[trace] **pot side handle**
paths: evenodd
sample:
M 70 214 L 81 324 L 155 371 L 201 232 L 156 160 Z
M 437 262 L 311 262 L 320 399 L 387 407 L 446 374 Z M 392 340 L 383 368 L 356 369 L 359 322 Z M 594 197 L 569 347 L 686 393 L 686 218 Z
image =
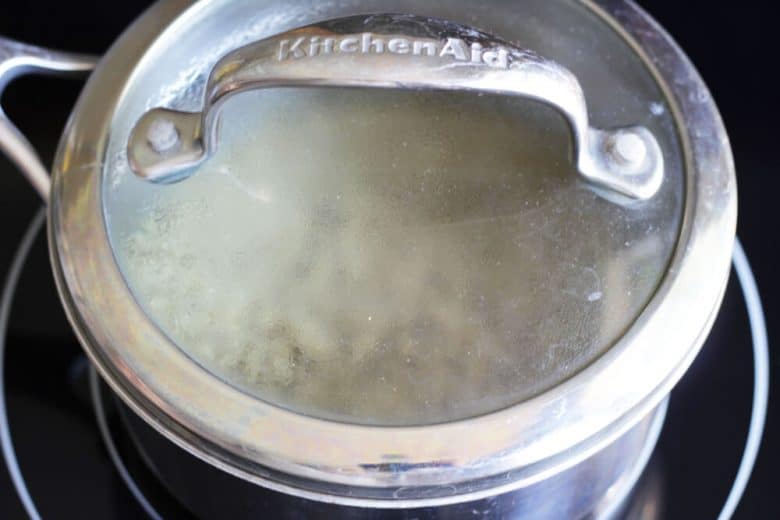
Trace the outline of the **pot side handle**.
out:
M 473 28 L 437 18 L 394 14 L 373 14 L 335 19 L 296 29 L 258 41 L 232 51 L 218 61 L 211 71 L 205 89 L 204 105 L 201 112 L 183 112 L 160 107 L 146 112 L 134 127 L 127 148 L 130 165 L 137 175 L 153 182 L 168 183 L 185 179 L 218 148 L 219 113 L 226 100 L 237 93 L 257 89 L 294 86 L 383 88 L 421 90 L 455 90 L 522 97 L 537 100 L 558 110 L 569 123 L 573 139 L 574 163 L 581 178 L 593 185 L 635 200 L 649 199 L 657 192 L 663 180 L 664 164 L 662 151 L 654 135 L 642 126 L 606 129 L 591 128 L 584 92 L 576 76 L 564 67 L 531 51 Z
M 63 76 L 80 76 L 92 71 L 99 58 L 89 55 L 56 51 L 21 43 L 4 37 L 0 37 L 0 98 L 8 84 L 16 77 L 27 74 L 49 74 Z M 0 106 L 0 149 L 20 170 L 44 201 L 49 201 L 50 181 L 48 170 L 29 141 L 9 119 Z

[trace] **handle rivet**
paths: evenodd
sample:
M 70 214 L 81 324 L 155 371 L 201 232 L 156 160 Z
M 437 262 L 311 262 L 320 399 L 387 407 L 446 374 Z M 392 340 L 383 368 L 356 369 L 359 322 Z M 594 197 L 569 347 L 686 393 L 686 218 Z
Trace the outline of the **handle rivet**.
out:
M 623 168 L 632 169 L 639 167 L 644 163 L 648 153 L 647 145 L 641 136 L 631 131 L 621 131 L 611 136 L 610 136 L 606 144 L 607 151 L 611 159 L 613 159 L 617 165 Z
M 172 150 L 179 142 L 180 138 L 178 130 L 172 121 L 164 118 L 159 118 L 150 123 L 147 132 L 147 141 L 154 151 L 158 153 L 162 153 Z

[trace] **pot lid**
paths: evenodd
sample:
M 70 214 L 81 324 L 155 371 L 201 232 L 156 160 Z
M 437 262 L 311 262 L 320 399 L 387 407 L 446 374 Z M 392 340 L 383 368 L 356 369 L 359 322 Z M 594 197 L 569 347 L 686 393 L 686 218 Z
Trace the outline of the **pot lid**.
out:
M 114 387 L 148 421 L 194 452 L 244 477 L 312 490 L 315 481 L 362 486 L 364 498 L 392 495 L 394 488 L 471 482 L 469 489 L 427 490 L 426 500 L 475 492 L 474 480 L 521 467 L 526 474 L 549 470 L 553 456 L 575 446 L 607 442 L 656 404 L 696 353 L 723 293 L 735 217 L 733 173 L 725 134 L 704 86 L 670 41 L 653 25 L 640 36 L 649 19 L 634 7 L 621 4 L 623 24 L 591 2 L 527 2 L 481 10 L 455 0 L 424 12 L 405 1 L 353 5 L 337 2 L 316 8 L 247 1 L 201 3 L 183 12 L 174 1 L 154 8 L 173 20 L 167 28 L 142 18 L 106 60 L 127 71 L 110 81 L 102 69 L 91 80 L 59 157 L 52 214 L 57 267 L 64 298 L 88 349 Z M 466 88 L 440 88 L 444 61 L 479 69 Z M 426 62 L 427 83 L 409 83 L 400 60 L 413 57 L 416 44 Z M 409 12 L 453 21 L 408 17 L 399 25 L 363 12 Z M 394 83 L 352 70 L 379 57 L 376 74 L 401 74 Z M 261 75 L 283 65 L 287 81 L 260 90 Z M 111 107 L 104 127 L 85 128 L 103 102 Z M 84 133 L 92 132 L 101 160 L 89 160 Z M 69 174 L 78 165 L 103 165 L 93 177 Z M 299 452 L 311 441 L 332 446 L 326 453 Z M 355 42 L 348 75 L 332 60 L 344 58 Z M 409 20 L 434 25 L 427 35 L 410 29 Z M 481 441 L 454 448 L 469 432 L 479 432 Z M 228 96 L 218 99 L 217 90 L 250 83 Z M 508 70 L 530 83 L 502 83 Z M 382 470 L 389 460 L 403 464 L 407 471 Z M 563 94 L 548 92 L 551 71 Z M 219 109 L 218 121 L 206 113 L 212 100 Z M 624 160 L 624 178 L 609 178 Z M 157 170 L 154 153 L 171 160 Z M 167 120 L 148 119 L 164 108 Z M 368 29 L 354 30 L 357 14 Z M 315 57 L 327 65 L 312 73 Z
M 571 161 L 568 128 L 550 108 L 503 97 L 478 97 L 471 93 L 287 89 L 238 95 L 224 108 L 220 150 L 190 178 L 174 185 L 143 185 L 131 213 L 116 221 L 107 205 L 115 251 L 128 281 L 146 311 L 177 344 L 203 366 L 261 399 L 317 416 L 370 424 L 427 424 L 471 417 L 516 404 L 565 380 L 607 350 L 634 321 L 659 284 L 675 244 L 681 217 L 681 182 L 679 171 L 653 200 L 625 205 L 605 200 L 578 180 Z
M 666 183 L 644 201 L 603 197 L 579 179 L 572 151 L 588 151 L 588 144 L 575 149 L 566 121 L 546 103 L 495 93 L 536 79 L 523 71 L 531 61 L 509 44 L 449 22 L 405 15 L 347 17 L 295 31 L 232 52 L 215 64 L 205 91 L 214 99 L 222 83 L 235 95 L 237 81 L 245 81 L 247 91 L 221 102 L 221 131 L 212 156 L 173 176 L 177 184 L 155 184 L 110 171 L 121 182 L 111 189 L 122 201 L 105 206 L 115 252 L 136 297 L 164 332 L 198 363 L 258 398 L 313 416 L 367 424 L 420 425 L 473 417 L 516 404 L 564 381 L 606 351 L 634 321 L 659 284 L 676 242 L 682 211 L 682 174 L 671 119 L 652 112 L 660 92 L 621 68 L 601 75 L 602 84 L 644 101 L 632 111 L 618 95 L 609 97 L 609 112 L 599 119 L 611 128 L 637 122 L 670 155 Z M 168 146 L 187 151 L 185 113 L 172 113 L 169 102 L 162 117 L 138 124 L 128 146 L 130 163 L 143 177 L 144 154 L 171 162 L 178 153 L 166 154 Z M 483 61 L 467 71 L 456 52 L 476 46 L 508 54 L 506 66 L 488 67 Z M 365 75 L 365 89 L 315 89 L 334 68 L 336 74 Z M 460 75 L 449 75 L 422 92 L 412 81 L 453 62 Z M 495 71 L 500 88 L 449 92 Z M 267 75 L 282 87 L 304 83 L 297 66 L 316 80 L 307 88 L 267 88 Z M 446 42 L 431 52 L 411 53 L 415 44 Z M 385 47 L 392 41 L 405 43 L 408 52 L 394 56 Z M 370 90 L 394 64 L 388 89 Z M 559 83 L 575 89 L 577 81 L 550 79 L 553 96 Z M 533 73 L 544 65 L 533 57 Z M 248 75 L 263 75 L 251 86 Z M 135 189 L 131 206 L 125 192 Z M 326 54 L 327 35 L 335 35 Z M 592 114 L 604 110 L 594 102 Z

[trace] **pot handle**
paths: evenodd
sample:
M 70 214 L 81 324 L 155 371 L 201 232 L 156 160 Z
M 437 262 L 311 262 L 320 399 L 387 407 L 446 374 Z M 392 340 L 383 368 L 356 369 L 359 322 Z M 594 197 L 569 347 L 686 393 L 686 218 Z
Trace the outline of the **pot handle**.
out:
M 31 74 L 81 75 L 90 71 L 95 67 L 98 58 L 87 55 L 56 51 L 21 43 L 4 37 L 0 37 L 0 97 L 9 82 L 20 75 Z M 8 118 L 0 106 L 0 149 L 22 172 L 33 187 L 46 202 L 49 196 L 50 182 L 48 171 L 30 142 Z
M 211 72 L 206 85 L 203 111 L 194 113 L 158 108 L 145 112 L 134 128 L 127 147 L 131 168 L 141 177 L 161 183 L 178 181 L 192 174 L 193 168 L 214 152 L 218 144 L 218 120 L 221 107 L 230 96 L 248 90 L 273 87 L 297 86 L 361 87 L 407 89 L 459 90 L 518 96 L 539 100 L 559 110 L 571 126 L 577 170 L 587 181 L 634 199 L 648 199 L 656 193 L 663 179 L 664 163 L 660 146 L 651 132 L 640 126 L 602 130 L 590 127 L 584 93 L 576 77 L 561 65 L 475 29 L 443 20 L 407 15 L 382 14 L 336 19 L 297 29 L 250 44 L 231 52 L 218 61 Z

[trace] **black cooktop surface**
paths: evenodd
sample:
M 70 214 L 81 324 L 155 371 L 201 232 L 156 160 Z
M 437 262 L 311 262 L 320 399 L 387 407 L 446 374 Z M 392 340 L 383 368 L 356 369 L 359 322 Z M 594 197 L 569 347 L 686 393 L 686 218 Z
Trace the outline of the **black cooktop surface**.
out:
M 145 517 L 108 455 L 97 426 L 88 385 L 88 364 L 59 304 L 49 266 L 44 236 L 40 233 L 24 267 L 11 311 L 5 366 L 6 387 L 10 426 L 22 472 L 43 518 L 141 518 Z M 656 1 L 643 4 L 670 30 L 700 69 L 720 107 L 731 136 L 737 162 L 740 197 L 739 232 L 755 271 L 764 301 L 771 344 L 775 315 L 780 306 L 776 268 L 778 258 L 774 242 L 777 220 L 770 205 L 777 197 L 779 165 L 773 125 L 779 114 L 777 97 L 762 75 L 770 60 L 770 49 L 761 35 L 772 30 L 770 13 L 696 1 Z M 723 505 L 737 471 L 749 424 L 753 382 L 753 361 L 747 315 L 737 279 L 733 276 L 721 311 L 710 336 L 697 360 L 673 393 L 661 440 L 642 481 L 662 519 L 715 518 Z M 100 53 L 147 4 L 143 1 L 95 2 L 76 0 L 69 2 L 43 1 L 15 2 L 0 6 L 0 34 L 37 44 L 77 51 Z M 11 85 L 2 101 L 6 112 L 30 138 L 48 161 L 80 87 L 79 82 L 41 78 L 22 78 Z M 780 518 L 780 503 L 777 499 L 775 468 L 780 450 L 780 417 L 774 395 L 776 384 L 771 387 L 769 411 L 761 453 L 735 518 Z M 41 202 L 5 158 L 0 157 L 0 276 L 7 274 L 14 251 Z M 167 518 L 188 518 L 188 514 L 144 468 L 119 424 L 110 396 L 106 395 L 108 425 L 127 468 L 149 500 Z M 4 466 L 0 461 L 0 518 L 26 518 Z M 780 367 L 780 355 L 772 349 L 770 359 L 772 379 Z

